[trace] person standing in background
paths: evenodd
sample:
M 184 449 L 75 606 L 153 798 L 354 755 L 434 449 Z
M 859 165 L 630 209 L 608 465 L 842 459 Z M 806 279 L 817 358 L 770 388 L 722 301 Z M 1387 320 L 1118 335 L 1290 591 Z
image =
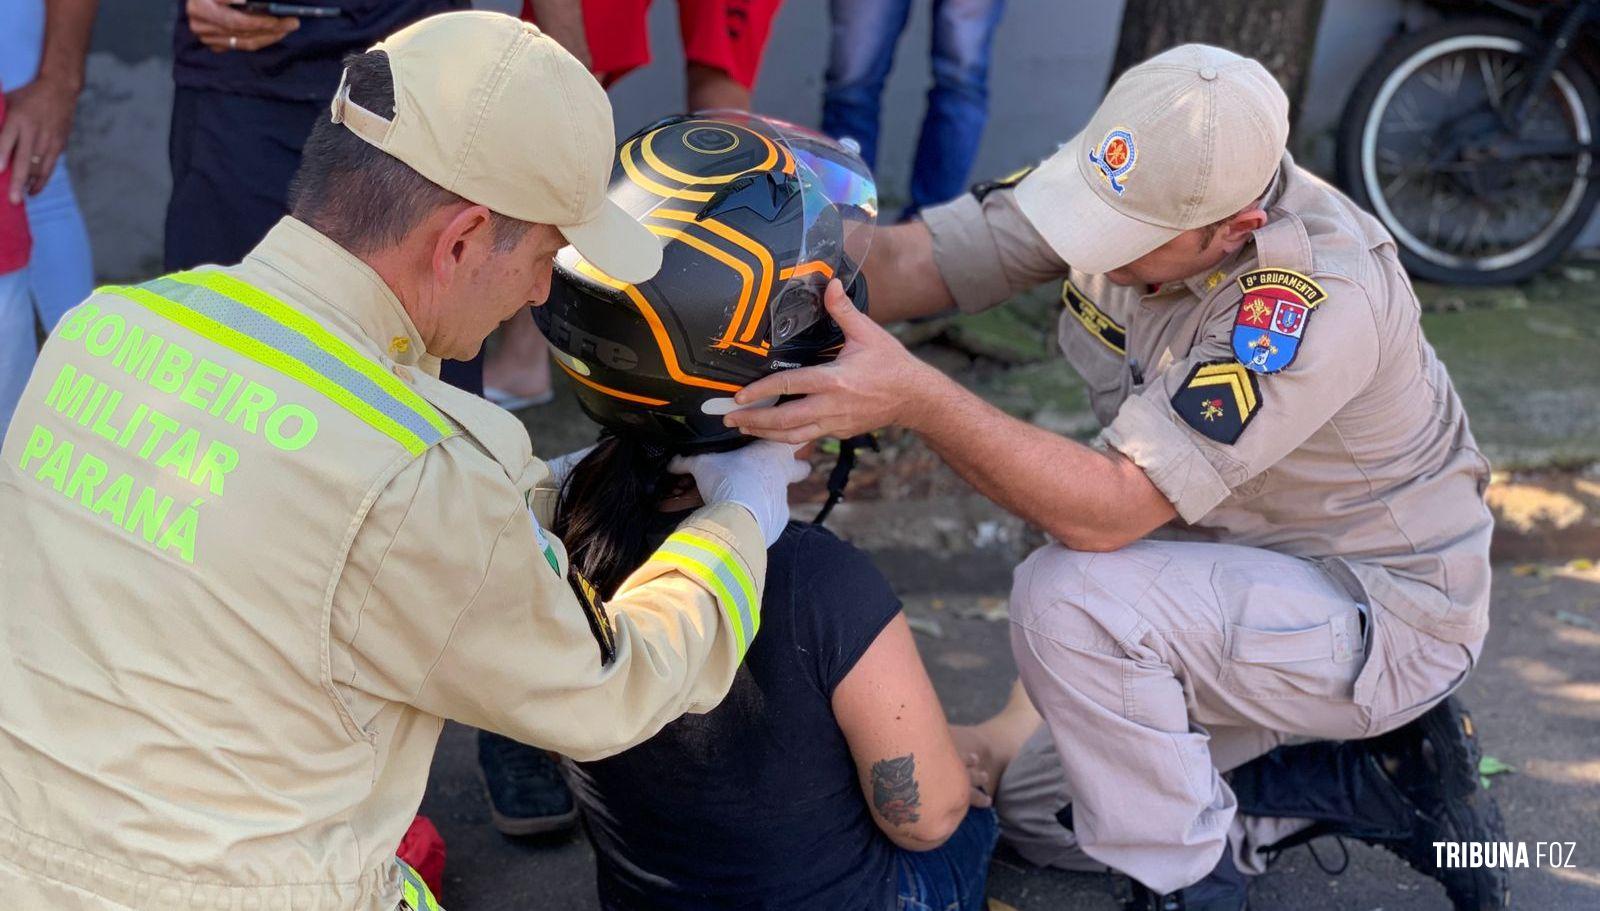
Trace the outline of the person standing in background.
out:
M 0 170 L 7 174 L 0 182 L 0 204 L 12 210 L 0 218 L 26 226 L 33 239 L 31 257 L 23 246 L 22 262 L 32 262 L 26 271 L 0 262 L 6 288 L 0 297 L 0 436 L 32 366 L 36 353 L 35 321 L 48 332 L 65 312 L 88 295 L 94 282 L 88 237 L 73 191 L 63 155 L 84 80 L 84 66 L 97 0 L 0 0 L 0 86 L 7 86 L 3 107 L 10 109 L 0 129 Z M 0 246 L 17 250 L 15 228 L 9 225 L 0 232 L 10 236 Z M 0 261 L 15 257 L 0 251 Z
M 286 212 L 289 181 L 299 164 L 303 144 L 317 118 L 325 113 L 338 85 L 342 58 L 428 15 L 470 7 L 469 0 L 316 0 L 316 5 L 339 8 L 338 17 L 302 19 L 245 13 L 220 0 L 187 0 L 180 8 L 174 34 L 174 79 L 176 87 L 169 147 L 173 184 L 166 223 L 164 267 L 168 272 L 208 263 L 237 263 Z M 546 33 L 568 49 L 583 39 L 574 0 L 540 0 L 535 6 L 551 24 Z M 470 392 L 483 393 L 482 356 L 467 362 L 446 361 L 442 374 L 447 381 Z M 586 54 L 574 54 L 587 66 Z
M 933 24 L 931 46 L 933 81 L 918 141 L 912 173 L 909 204 L 902 212 L 903 219 L 912 217 L 924 207 L 948 201 L 964 191 L 987 118 L 987 78 L 994 32 L 1003 13 L 1004 0 L 932 0 Z M 913 0 L 831 0 L 831 48 L 826 74 L 821 130 L 835 138 L 855 140 L 864 160 L 876 170 L 882 89 L 893 66 L 895 48 L 907 24 Z
M 176 271 L 207 263 L 231 264 L 240 261 L 285 213 L 289 182 L 298 166 L 304 142 L 316 120 L 325 113 L 338 85 L 344 54 L 361 50 L 417 20 L 436 13 L 469 7 L 467 0 L 393 0 L 377 4 L 362 0 L 316 0 L 319 5 L 339 8 L 338 17 L 302 19 L 247 13 L 219 0 L 188 0 L 179 7 L 174 34 L 174 101 L 169 149 L 173 182 L 165 229 L 165 270 Z

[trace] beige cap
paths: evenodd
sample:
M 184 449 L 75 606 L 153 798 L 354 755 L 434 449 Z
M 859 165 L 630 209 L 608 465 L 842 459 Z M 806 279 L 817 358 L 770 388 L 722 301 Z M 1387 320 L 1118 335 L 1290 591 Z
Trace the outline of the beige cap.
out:
M 1217 222 L 1245 208 L 1264 193 L 1284 156 L 1288 133 L 1288 101 L 1280 86 L 1260 63 L 1219 48 L 1202 45 L 1184 45 L 1164 52 L 1128 70 L 1114 84 L 1084 130 L 1028 175 L 1014 190 L 1019 207 L 1054 250 L 1072 267 L 1093 275 L 1108 272 L 1132 262 L 1187 230 Z
M 640 282 L 654 276 L 662 260 L 661 240 L 605 196 L 613 163 L 614 129 L 610 103 L 602 88 L 575 58 L 534 26 L 507 15 L 483 11 L 443 13 L 414 23 L 371 48 L 387 53 L 395 85 L 394 119 L 386 119 L 351 102 L 343 80 L 331 105 L 332 119 L 444 188 L 506 216 L 557 227 L 582 256 L 619 281 Z

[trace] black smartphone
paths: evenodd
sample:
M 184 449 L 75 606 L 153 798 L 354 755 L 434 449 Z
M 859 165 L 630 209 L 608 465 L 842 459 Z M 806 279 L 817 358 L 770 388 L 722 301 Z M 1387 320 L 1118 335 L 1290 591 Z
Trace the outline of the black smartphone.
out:
M 230 4 L 244 11 L 254 13 L 283 17 L 314 18 L 332 18 L 341 15 L 341 10 L 335 7 L 306 5 L 292 3 L 270 2 L 263 0 L 245 0 L 245 2 Z

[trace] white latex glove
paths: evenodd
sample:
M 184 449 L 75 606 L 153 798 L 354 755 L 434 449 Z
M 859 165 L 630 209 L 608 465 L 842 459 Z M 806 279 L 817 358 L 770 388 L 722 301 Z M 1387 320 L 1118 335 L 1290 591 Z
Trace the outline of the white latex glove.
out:
M 558 489 L 564 486 L 565 481 L 575 466 L 591 453 L 597 446 L 592 445 L 583 449 L 555 457 L 546 461 L 546 465 L 550 472 L 553 485 Z
M 797 445 L 767 441 L 758 441 L 732 451 L 674 458 L 669 465 L 670 472 L 693 475 L 702 498 L 708 505 L 723 502 L 737 503 L 751 512 L 762 531 L 766 546 L 770 548 L 779 538 L 789 518 L 788 486 L 810 474 L 809 464 L 796 458 Z

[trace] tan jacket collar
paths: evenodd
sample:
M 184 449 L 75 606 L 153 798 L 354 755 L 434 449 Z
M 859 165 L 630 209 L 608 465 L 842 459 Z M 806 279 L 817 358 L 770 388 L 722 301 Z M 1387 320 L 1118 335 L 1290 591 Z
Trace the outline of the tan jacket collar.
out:
M 1187 278 L 1182 283 L 1197 298 L 1204 299 L 1248 260 L 1253 261 L 1255 253 L 1252 243 L 1246 243 L 1240 250 L 1230 255 L 1211 270 Z M 1261 208 L 1270 212 L 1282 199 L 1287 181 L 1295 166 L 1290 154 L 1285 152 L 1279 168 L 1261 199 Z
M 245 260 L 276 271 L 324 303 L 349 317 L 376 346 L 396 363 L 413 366 L 437 377 L 440 359 L 427 353 L 415 326 L 395 294 L 372 268 L 329 238 L 292 216 L 286 216 L 275 225 Z

